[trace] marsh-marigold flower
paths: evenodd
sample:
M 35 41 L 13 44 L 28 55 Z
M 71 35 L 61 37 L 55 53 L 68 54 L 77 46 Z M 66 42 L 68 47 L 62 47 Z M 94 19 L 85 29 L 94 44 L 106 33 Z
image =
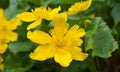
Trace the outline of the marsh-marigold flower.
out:
M 34 21 L 34 22 L 30 24 L 27 28 L 27 30 L 31 30 L 29 29 L 34 28 L 40 24 L 41 24 L 42 20 L 43 19 L 48 20 L 52 20 L 55 15 L 58 14 L 58 13 L 61 9 L 61 7 L 56 8 L 52 10 L 51 8 L 46 9 L 46 8 L 42 6 L 41 7 L 35 8 L 35 10 L 30 11 L 32 12 L 24 12 L 22 13 L 17 15 L 17 17 L 23 21 L 27 22 L 31 22 Z
M 0 54 L 4 53 L 6 50 L 8 46 L 7 42 L 8 43 L 11 41 L 16 41 L 18 36 L 17 33 L 13 32 L 13 30 L 15 30 L 19 24 L 20 26 L 21 24 L 20 20 L 15 18 L 10 20 L 7 20 L 5 16 L 4 17 L 4 13 L 3 9 L 0 9 Z
M 57 15 L 56 15 L 57 16 L 53 18 L 54 29 L 50 30 L 49 34 L 42 31 L 36 30 L 32 32 L 30 30 L 27 34 L 27 37 L 32 41 L 39 44 L 39 45 L 35 50 L 34 52 L 30 53 L 30 58 L 33 58 L 31 59 L 42 61 L 47 59 L 50 58 L 54 57 L 54 60 L 62 66 L 65 67 L 69 66 L 70 62 L 73 60 L 83 61 L 83 60 L 87 58 L 88 54 L 87 53 L 83 53 L 81 48 L 79 46 L 83 43 L 82 39 L 79 39 L 85 35 L 85 33 L 84 29 L 80 28 L 80 30 L 78 25 L 76 25 L 72 26 L 68 31 L 69 25 L 67 22 L 67 15 L 63 13 Z
M 73 15 L 76 14 L 80 12 L 82 12 L 88 9 L 90 6 L 92 2 L 92 0 L 86 0 L 88 1 L 84 1 L 78 2 L 71 6 L 68 10 L 68 12 L 65 12 L 69 15 Z

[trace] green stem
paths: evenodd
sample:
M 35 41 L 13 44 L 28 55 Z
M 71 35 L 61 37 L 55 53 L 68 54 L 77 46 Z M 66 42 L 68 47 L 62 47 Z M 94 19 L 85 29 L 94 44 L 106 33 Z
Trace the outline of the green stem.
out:
M 116 33 L 115 34 L 115 29 L 117 25 L 117 24 L 116 22 L 111 30 L 112 34 L 115 35 Z
M 89 66 L 88 67 L 90 71 L 91 72 L 98 72 L 98 71 L 94 58 L 91 56 L 89 56 L 88 61 Z
M 79 13 L 80 19 L 79 26 L 82 27 L 83 27 L 83 18 L 82 13 L 83 12 Z

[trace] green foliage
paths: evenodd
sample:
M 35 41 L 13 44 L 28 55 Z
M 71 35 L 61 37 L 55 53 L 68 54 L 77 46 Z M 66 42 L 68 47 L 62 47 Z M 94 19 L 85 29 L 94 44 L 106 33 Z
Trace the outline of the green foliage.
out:
M 60 0 L 60 3 L 63 4 L 74 4 L 76 2 L 81 1 L 79 0 Z
M 116 4 L 113 8 L 111 12 L 112 17 L 113 16 L 115 23 L 116 23 L 120 22 L 120 4 L 118 4 L 120 3 Z
M 86 50 L 92 49 L 92 54 L 93 56 L 97 56 L 101 57 L 106 58 L 110 57 L 112 52 L 116 50 L 115 49 L 119 48 L 118 47 L 117 43 L 112 36 L 112 35 L 109 28 L 108 27 L 105 22 L 100 19 L 102 18 L 95 18 L 93 21 L 93 25 L 91 25 L 87 26 L 86 30 L 87 29 L 86 33 L 87 31 L 86 38 Z
M 33 62 L 28 58 L 28 54 L 22 53 L 18 55 L 12 55 L 12 54 L 5 57 L 6 61 L 5 59 L 4 65 L 5 64 L 4 68 L 2 72 L 17 72 L 15 71 L 20 72 L 25 72 L 30 68 L 33 66 Z
M 10 18 L 16 17 L 17 14 L 22 12 L 25 11 L 26 11 L 30 8 L 27 2 L 25 1 L 27 0 L 9 0 L 9 5 L 7 9 L 6 8 L 5 13 L 7 17 L 7 18 L 11 19 Z
M 97 72 L 97 69 L 95 68 L 97 68 L 93 59 L 90 55 L 85 61 L 79 62 L 76 61 L 72 62 L 70 66 L 66 68 L 62 68 L 61 72 Z M 86 69 L 88 70 L 85 70 Z
M 0 8 L 7 8 L 8 6 L 8 2 L 9 4 L 8 0 L 1 0 L 0 4 Z
M 23 52 L 30 51 L 33 46 L 34 46 L 33 43 L 32 43 L 29 41 L 17 41 L 19 42 L 10 43 L 9 46 L 9 50 L 13 53 L 17 54 L 19 52 Z

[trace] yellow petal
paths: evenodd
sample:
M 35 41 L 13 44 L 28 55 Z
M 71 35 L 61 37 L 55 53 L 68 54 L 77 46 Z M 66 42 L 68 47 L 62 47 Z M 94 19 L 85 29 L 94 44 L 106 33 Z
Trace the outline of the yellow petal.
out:
M 63 13 L 56 15 L 53 20 L 54 28 L 54 30 L 53 30 L 55 34 L 56 34 L 60 37 L 64 36 L 64 35 L 67 31 L 68 27 L 69 29 L 69 24 L 65 22 L 67 22 L 67 15 Z
M 71 47 L 70 52 L 71 50 L 72 58 L 72 59 L 76 60 L 81 61 L 85 60 L 88 56 L 88 54 L 86 53 L 81 52 L 81 49 L 78 47 Z
M 0 18 L 5 18 L 4 14 L 4 10 L 0 8 Z
M 76 14 L 80 12 L 82 12 L 88 9 L 90 6 L 92 2 L 92 0 L 86 0 L 88 1 L 84 1 L 78 2 L 71 6 L 68 10 L 68 12 L 65 12 L 69 15 L 73 15 Z
M 79 30 L 79 26 L 77 25 L 73 25 L 75 26 L 72 26 L 69 30 L 67 34 L 69 35 L 73 35 L 74 39 L 76 36 L 76 38 L 80 37 L 79 38 L 84 36 L 85 34 L 85 30 L 81 28 Z
M 79 46 L 84 42 L 79 38 L 82 37 L 86 34 L 85 33 L 84 29 L 79 29 L 79 26 L 77 25 L 75 25 L 71 27 L 67 33 L 64 38 L 70 42 L 71 42 L 71 45 L 75 46 Z
M 6 25 L 7 20 L 5 16 L 4 15 L 4 10 L 0 8 L 0 25 L 5 23 Z
M 86 7 L 85 6 L 84 11 L 88 9 L 90 6 L 92 2 L 92 0 L 87 0 L 85 4 L 87 5 L 85 5 Z
M 5 38 L 4 34 L 6 34 L 2 31 L 0 31 L 1 35 L 0 33 L 0 40 L 1 42 L 3 38 Z
M 33 13 L 29 12 L 24 12 L 22 13 L 17 15 L 18 18 L 23 21 L 28 22 L 35 21 L 37 19 L 34 15 Z
M 67 21 L 67 15 L 65 13 L 61 13 L 61 14 L 56 15 L 53 19 L 54 26 L 56 27 L 56 24 L 59 23 L 66 23 Z
M 54 46 L 49 45 L 45 44 L 47 45 L 41 45 L 37 47 L 33 53 L 30 53 L 30 58 L 35 59 L 33 60 L 38 60 L 42 61 L 48 59 L 48 58 L 52 58 L 53 57 L 56 50 L 57 49 L 52 47 Z
M 0 54 L 3 54 L 6 50 L 8 46 L 7 43 L 0 43 Z
M 37 26 L 41 24 L 42 20 L 40 19 L 37 20 L 29 25 L 27 28 L 27 30 L 29 30 L 36 27 Z
M 86 33 L 84 29 L 82 28 L 81 28 L 77 31 L 81 34 L 78 36 L 82 37 L 85 36 Z
M 18 34 L 14 32 L 10 31 L 8 31 L 6 35 L 8 40 L 11 41 L 16 41 L 18 37 Z
M 3 9 L 0 8 L 0 18 L 4 16 L 4 12 Z
M 9 24 L 7 24 L 9 29 L 11 30 L 15 30 L 17 27 L 17 26 L 21 25 L 21 21 L 19 19 L 15 18 L 13 19 L 12 19 L 7 23 Z
M 60 5 L 58 8 L 54 8 L 50 13 L 50 15 L 52 18 L 51 18 L 52 20 L 54 16 L 56 16 L 59 12 L 61 9 Z
M 29 31 L 27 34 L 27 37 L 32 41 L 39 44 L 43 44 L 50 43 L 51 39 L 51 36 L 50 38 L 49 34 L 46 33 L 38 30 L 36 30 L 33 32 Z
M 51 20 L 51 18 L 49 14 L 49 10 L 50 12 L 51 10 L 49 7 L 47 11 L 46 7 L 42 6 L 40 7 L 38 7 L 33 10 L 32 9 L 32 13 L 36 16 L 34 17 L 43 19 L 47 20 L 45 19 L 50 20 Z
M 66 51 L 67 50 L 58 49 L 57 50 L 54 57 L 55 61 L 61 65 L 61 66 L 65 67 L 69 66 L 72 60 L 70 52 Z
M 79 38 L 72 38 L 71 41 L 71 46 L 81 46 L 81 45 L 83 42 L 83 40 Z

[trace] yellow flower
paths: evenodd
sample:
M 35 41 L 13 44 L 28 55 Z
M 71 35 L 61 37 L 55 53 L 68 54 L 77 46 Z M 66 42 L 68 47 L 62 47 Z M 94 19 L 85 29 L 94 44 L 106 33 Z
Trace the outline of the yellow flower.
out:
M 3 59 L 0 55 L 0 70 L 3 69 L 4 64 L 3 63 Z
M 83 3 L 83 1 L 75 3 L 75 4 L 71 6 L 68 10 L 68 12 L 65 12 L 69 15 L 73 15 L 76 14 L 80 12 L 82 12 L 88 9 L 90 6 L 92 2 L 92 0 L 89 0 L 85 1 Z
M 9 43 L 11 41 L 16 41 L 18 36 L 17 33 L 13 32 L 13 30 L 15 30 L 19 24 L 20 26 L 21 24 L 20 20 L 15 18 L 10 20 L 7 20 L 5 16 L 4 17 L 4 13 L 3 9 L 0 9 L 0 53 L 4 53 L 6 50 L 8 46 L 7 43 Z
M 42 6 L 38 8 L 34 8 L 36 9 L 31 11 L 33 12 L 24 12 L 20 14 L 17 15 L 17 17 L 23 21 L 28 22 L 35 21 L 27 27 L 27 30 L 31 30 L 29 29 L 34 28 L 40 24 L 41 24 L 42 20 L 43 19 L 48 20 L 52 20 L 55 15 L 58 14 L 58 13 L 61 9 L 61 7 L 56 8 L 52 10 L 51 8 L 46 9 L 46 8 Z
M 73 60 L 75 60 L 82 61 L 88 57 L 88 54 L 87 53 L 83 53 L 81 48 L 79 47 L 83 42 L 80 38 L 84 36 L 85 34 L 85 33 L 84 29 L 80 28 L 80 30 L 78 25 L 76 25 L 72 26 L 68 31 L 69 25 L 67 22 L 67 15 L 63 13 L 60 14 L 56 15 L 53 19 L 54 29 L 50 30 L 49 34 L 42 31 L 36 30 L 32 32 L 30 30 L 27 34 L 27 37 L 32 41 L 39 44 L 39 45 L 35 50 L 34 52 L 30 53 L 30 58 L 33 58 L 31 59 L 42 61 L 47 59 L 50 58 L 54 57 L 54 60 L 62 66 L 65 67 L 69 66 L 70 62 Z

